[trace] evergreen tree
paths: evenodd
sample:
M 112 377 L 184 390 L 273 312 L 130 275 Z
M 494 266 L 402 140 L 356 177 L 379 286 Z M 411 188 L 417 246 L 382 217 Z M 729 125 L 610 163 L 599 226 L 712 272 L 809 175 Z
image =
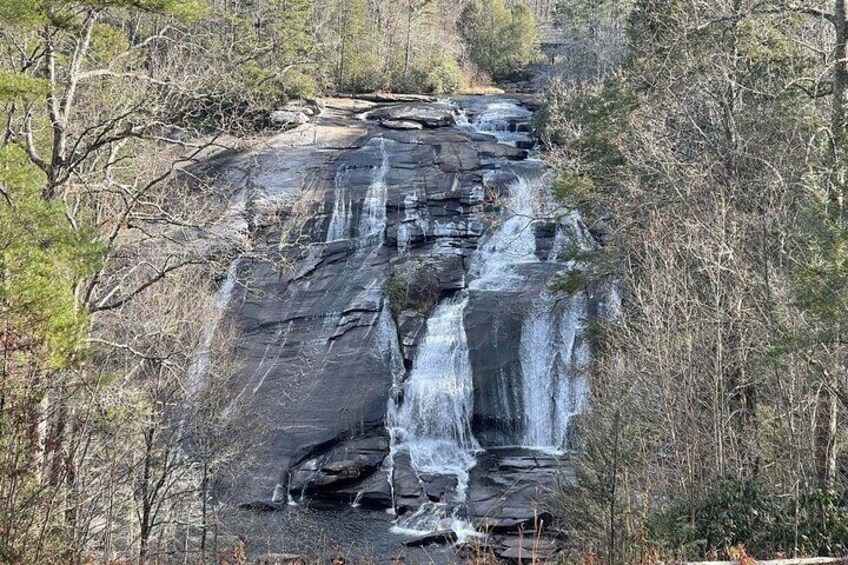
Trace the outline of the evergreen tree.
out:
M 469 58 L 480 70 L 489 74 L 496 79 L 507 78 L 523 71 L 540 60 L 538 31 L 533 13 L 524 3 L 518 3 L 509 8 L 503 0 L 493 0 L 484 7 L 479 1 L 473 0 L 467 4 L 460 16 L 458 24 L 458 31 L 466 46 Z

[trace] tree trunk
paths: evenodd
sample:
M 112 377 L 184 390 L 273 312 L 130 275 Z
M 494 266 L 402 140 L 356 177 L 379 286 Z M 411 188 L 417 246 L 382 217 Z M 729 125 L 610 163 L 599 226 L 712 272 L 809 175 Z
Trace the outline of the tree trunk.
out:
M 842 164 L 845 140 L 845 92 L 848 85 L 848 48 L 846 44 L 848 37 L 848 25 L 846 25 L 846 15 L 845 0 L 835 0 L 834 15 L 835 43 L 834 54 L 832 110 L 831 115 L 831 167 L 829 187 L 829 201 L 834 208 L 832 212 L 841 216 L 844 198 L 843 192 L 844 182 L 844 176 L 842 172 Z
M 817 414 L 815 444 L 817 472 L 820 487 L 824 489 L 832 488 L 836 472 L 836 443 L 838 404 L 837 397 L 826 384 L 819 393 Z
M 405 53 L 403 75 L 404 82 L 407 80 L 411 58 L 411 31 L 413 20 L 413 14 L 414 10 L 413 1 L 409 0 L 408 4 L 407 23 L 406 38 Z

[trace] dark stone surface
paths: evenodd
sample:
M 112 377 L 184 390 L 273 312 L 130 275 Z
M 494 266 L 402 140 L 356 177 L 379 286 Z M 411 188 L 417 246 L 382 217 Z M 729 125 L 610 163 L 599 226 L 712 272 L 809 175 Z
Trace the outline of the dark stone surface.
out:
M 363 480 L 376 471 L 382 464 L 388 452 L 388 437 L 365 437 L 343 442 L 325 453 L 300 463 L 290 476 L 289 489 L 292 493 L 307 494 L 337 489 Z
M 552 489 L 557 479 L 568 468 L 566 462 L 557 457 L 547 455 L 537 452 L 518 449 L 491 450 L 481 457 L 471 473 L 468 515 L 477 525 L 478 529 L 494 532 L 526 531 L 543 529 L 551 520 L 549 509 L 552 502 Z
M 390 476 L 385 420 L 393 376 L 378 322 L 387 305 L 384 288 L 392 273 L 409 275 L 410 286 L 433 294 L 426 307 L 395 312 L 397 333 L 407 371 L 412 367 L 433 303 L 468 286 L 470 258 L 497 218 L 496 200 L 507 195 L 518 169 L 524 174 L 540 174 L 539 162 L 521 162 L 527 151 L 494 142 L 492 136 L 466 133 L 447 127 L 455 122 L 450 105 L 415 103 L 372 109 L 366 122 L 327 109 L 315 119 L 315 127 L 332 127 L 335 137 L 297 151 L 281 145 L 227 166 L 249 169 L 252 209 L 263 212 L 251 221 L 255 245 L 242 267 L 244 282 L 230 309 L 238 337 L 235 351 L 239 374 L 233 409 L 252 414 L 258 421 L 244 450 L 244 464 L 232 480 L 223 480 L 227 501 L 256 510 L 287 512 L 282 492 L 331 506 L 382 511 L 393 506 L 399 516 L 410 513 L 427 501 L 454 504 L 455 479 L 417 476 L 406 453 L 396 453 Z M 471 291 L 465 324 L 474 378 L 473 432 L 485 448 L 514 444 L 522 426 L 519 351 L 522 322 L 533 299 L 541 294 L 556 266 L 548 263 L 556 231 L 553 223 L 533 223 L 539 262 L 521 266 L 522 288 L 510 292 Z M 544 513 L 548 490 L 562 465 L 551 457 L 497 450 L 483 454 L 471 473 L 466 513 L 478 526 L 500 532 L 535 527 Z M 381 240 L 356 240 L 365 195 L 382 160 L 381 144 L 388 154 L 386 231 Z M 340 240 L 324 243 L 339 189 L 350 206 L 352 231 Z M 379 128 L 379 120 L 411 120 L 427 129 L 416 131 Z M 472 115 L 479 101 L 469 102 Z
M 367 113 L 367 118 L 371 120 L 381 120 L 411 121 L 419 123 L 428 128 L 439 128 L 455 125 L 455 120 L 451 108 L 447 105 L 436 103 L 408 103 L 378 108 Z
M 402 515 L 418 507 L 424 501 L 423 496 L 423 488 L 418 476 L 412 467 L 409 456 L 405 453 L 399 453 L 395 455 L 392 477 L 396 511 L 398 515 Z
M 457 534 L 450 530 L 446 530 L 447 531 L 434 532 L 409 539 L 404 541 L 403 544 L 408 547 L 422 547 L 430 545 L 443 545 L 455 543 L 457 540 Z
M 487 158 L 513 160 L 522 160 L 527 158 L 528 154 L 527 150 L 499 143 L 489 142 L 480 142 L 476 144 L 479 156 Z

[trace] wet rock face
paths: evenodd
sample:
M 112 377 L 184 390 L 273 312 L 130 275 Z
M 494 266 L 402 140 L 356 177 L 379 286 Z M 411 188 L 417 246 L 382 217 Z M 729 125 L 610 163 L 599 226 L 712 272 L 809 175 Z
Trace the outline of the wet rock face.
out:
M 240 271 L 245 282 L 231 307 L 238 331 L 236 353 L 241 376 L 235 409 L 251 411 L 262 422 L 251 445 L 245 445 L 245 471 L 226 483 L 224 499 L 256 508 L 282 509 L 288 497 L 379 510 L 392 509 L 400 516 L 413 514 L 424 504 L 453 505 L 460 499 L 457 477 L 417 471 L 407 452 L 391 453 L 386 423 L 390 397 L 402 404 L 404 380 L 410 376 L 435 305 L 459 292 L 469 294 L 463 319 L 473 380 L 472 430 L 484 452 L 466 480 L 463 513 L 474 525 L 504 532 L 530 526 L 544 512 L 545 490 L 562 467 L 557 458 L 524 451 L 508 452 L 499 449 L 520 442 L 526 423 L 523 411 L 521 339 L 523 328 L 553 274 L 562 267 L 549 259 L 557 254 L 559 229 L 555 221 L 528 220 L 527 229 L 516 233 L 536 248 L 512 275 L 521 279 L 521 289 L 475 289 L 480 246 L 499 228 L 518 169 L 524 177 L 540 177 L 542 164 L 525 161 L 528 153 L 513 135 L 528 127 L 529 111 L 512 103 L 505 105 L 501 121 L 491 121 L 484 109 L 497 101 L 474 99 L 464 103 L 471 121 L 492 128 L 489 133 L 457 124 L 456 106 L 415 101 L 371 109 L 363 122 L 350 112 L 327 109 L 314 119 L 315 137 L 294 148 L 287 144 L 243 160 L 247 187 L 264 198 L 263 221 L 254 224 L 256 247 Z

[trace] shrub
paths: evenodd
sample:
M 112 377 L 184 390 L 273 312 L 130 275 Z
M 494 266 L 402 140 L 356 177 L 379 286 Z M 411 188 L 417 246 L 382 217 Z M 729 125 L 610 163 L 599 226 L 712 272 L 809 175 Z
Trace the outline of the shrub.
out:
M 385 295 L 395 316 L 405 311 L 414 311 L 425 315 L 437 305 L 441 294 L 441 288 L 436 267 L 423 261 L 415 261 L 399 266 L 391 275 L 384 288 Z
M 405 89 L 416 92 L 435 94 L 446 94 L 455 92 L 461 89 L 465 83 L 464 73 L 454 58 L 442 54 L 434 57 L 428 57 L 418 61 L 412 71 L 410 84 L 404 86 Z
M 673 550 L 684 558 L 698 558 L 711 554 L 729 554 L 731 548 L 742 546 L 752 555 L 763 557 L 781 554 L 822 555 L 843 555 L 848 549 L 848 501 L 846 495 L 820 489 L 802 493 L 797 497 L 786 498 L 777 495 L 763 482 L 756 480 L 747 481 L 732 479 L 706 491 L 693 500 L 676 500 L 666 510 L 649 520 L 649 537 L 658 547 Z

